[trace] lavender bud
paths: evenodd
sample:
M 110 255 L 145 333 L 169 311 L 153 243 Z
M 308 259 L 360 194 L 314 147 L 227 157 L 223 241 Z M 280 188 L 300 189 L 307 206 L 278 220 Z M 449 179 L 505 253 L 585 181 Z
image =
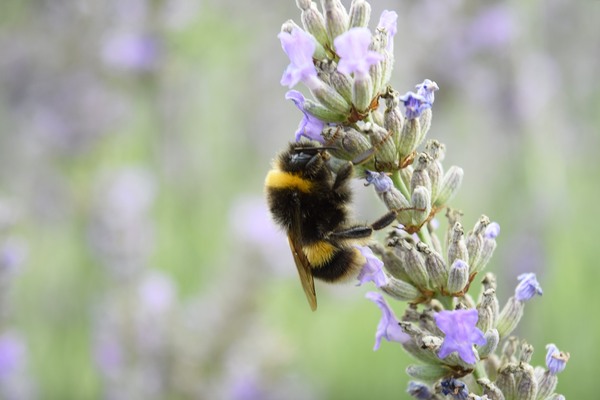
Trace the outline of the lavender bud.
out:
M 479 256 L 475 263 L 471 264 L 472 272 L 478 272 L 484 269 L 488 263 L 492 256 L 496 247 L 496 241 L 492 238 L 488 238 L 484 237 L 483 245 L 480 251 Z
M 448 272 L 446 264 L 440 254 L 428 247 L 425 243 L 419 242 L 417 245 L 417 249 L 422 255 L 425 261 L 425 266 L 429 276 L 432 289 L 439 290 L 446 285 L 448 278 Z
M 361 75 L 363 74 L 355 74 L 353 83 L 352 88 L 352 102 L 359 113 L 363 114 L 367 113 L 373 97 L 373 83 L 370 74 Z
M 352 160 L 361 154 L 363 154 L 372 147 L 368 139 L 362 134 L 353 128 L 347 127 L 339 127 L 327 127 L 323 129 L 322 135 L 326 142 L 336 149 L 329 152 L 335 157 L 344 160 Z
M 315 38 L 320 45 L 325 48 L 329 47 L 328 37 L 324 17 L 313 2 L 308 0 L 297 0 L 297 5 L 302 11 L 301 16 L 301 20 L 305 30 L 315 37 Z
M 538 387 L 537 399 L 546 399 L 553 393 L 556 388 L 558 380 L 557 376 L 549 371 L 544 371 L 537 377 Z
M 416 187 L 421 186 L 425 187 L 431 194 L 431 186 L 432 186 L 430 178 L 428 174 L 427 169 L 432 160 L 426 153 L 420 153 L 413 164 L 414 168 L 411 180 L 410 191 L 414 191 Z
M 305 111 L 323 121 L 335 123 L 343 122 L 348 118 L 345 114 L 333 111 L 309 99 L 305 99 L 303 107 Z
M 350 7 L 349 16 L 349 27 L 367 27 L 370 18 L 371 8 L 370 4 L 363 0 L 353 0 Z
M 348 16 L 346 10 L 339 0 L 322 0 L 321 2 L 325 15 L 325 23 L 330 43 L 333 43 L 335 38 L 347 31 L 348 27 Z
M 347 115 L 350 111 L 351 107 L 349 103 L 336 91 L 330 86 L 316 78 L 309 84 L 307 83 L 312 94 L 322 105 L 334 112 Z
M 497 329 L 491 329 L 485 332 L 486 345 L 481 346 L 477 346 L 476 348 L 480 358 L 485 358 L 494 353 L 499 343 L 500 338 Z
M 447 172 L 444 176 L 440 185 L 438 194 L 436 198 L 433 203 L 435 207 L 441 207 L 447 204 L 454 196 L 457 192 L 461 184 L 464 173 L 462 168 L 456 166 L 452 166 Z
M 495 324 L 498 310 L 498 301 L 496 296 L 495 289 L 491 289 L 491 288 L 483 291 L 479 304 L 477 305 L 477 309 L 479 314 L 479 318 L 477 322 L 477 327 L 485 332 L 492 328 Z
M 384 264 L 384 269 L 393 277 L 399 280 L 408 282 L 409 278 L 404 269 L 403 264 L 403 260 L 401 257 L 404 253 L 398 253 L 391 251 L 382 249 L 376 245 L 371 246 L 373 251 L 381 257 Z M 395 239 L 389 241 L 388 246 L 396 246 L 398 241 Z
M 517 391 L 516 384 L 517 384 L 515 375 L 517 371 L 517 366 L 513 364 L 509 364 L 500 369 L 498 376 L 495 383 L 504 395 L 506 399 L 516 399 Z
M 434 200 L 437 196 L 441 182 L 443 178 L 443 167 L 441 163 L 441 159 L 443 159 L 443 151 L 444 147 L 441 143 L 436 140 L 429 140 L 426 145 L 425 152 L 430 156 L 432 160 L 427 167 L 427 171 L 431 181 L 431 191 L 432 197 Z
M 404 122 L 404 118 L 401 112 L 399 107 L 398 92 L 388 87 L 385 97 L 386 108 L 384 114 L 384 125 L 385 129 L 392 133 L 393 140 L 397 145 Z
M 347 102 L 352 103 L 352 96 L 353 78 L 346 74 L 339 73 L 336 68 L 331 74 L 330 77 L 331 86 L 339 93 L 342 95 Z
M 507 303 L 501 312 L 498 318 L 496 325 L 501 338 L 504 338 L 510 334 L 515 328 L 519 322 L 523 315 L 524 303 L 519 301 L 514 297 L 510 297 Z
M 406 120 L 402 127 L 398 142 L 398 150 L 401 161 L 402 160 L 412 153 L 415 149 L 417 145 L 417 142 L 420 130 L 421 129 L 419 120 L 415 118 Z
M 518 301 L 525 302 L 533 298 L 537 294 L 541 296 L 543 292 L 541 287 L 537 281 L 536 277 L 534 273 L 527 273 L 519 275 L 517 279 L 520 281 L 515 290 L 515 297 Z
M 371 185 L 372 184 L 378 195 L 390 210 L 397 210 L 409 208 L 410 204 L 406 198 L 402 194 L 393 184 L 392 180 L 384 172 L 377 173 L 366 170 L 365 173 L 365 178 L 367 182 L 365 186 Z M 398 211 L 397 219 L 402 223 L 410 222 L 410 210 Z
M 481 254 L 481 250 L 483 246 L 484 240 L 483 234 L 487 225 L 489 225 L 490 221 L 488 217 L 483 214 L 475 225 L 472 231 L 467 234 L 466 242 L 469 258 L 471 264 L 476 264 L 479 260 Z
M 414 301 L 418 299 L 421 295 L 418 289 L 412 285 L 402 280 L 400 280 L 394 277 L 387 277 L 389 278 L 385 284 L 380 287 L 382 291 L 394 298 L 401 301 Z
M 533 346 L 525 342 L 523 342 L 521 348 L 518 361 L 521 363 L 530 363 L 533 353 L 534 349 Z
M 426 136 L 431 126 L 432 116 L 432 112 L 431 108 L 427 108 L 423 111 L 419 117 L 420 127 L 419 135 L 417 139 L 417 146 L 422 143 Z
M 519 376 L 520 378 L 517 384 L 516 390 L 517 394 L 517 398 L 520 400 L 535 400 L 537 395 L 538 389 L 538 385 L 535 376 L 533 367 L 527 364 L 523 363 L 520 366 Z
M 457 294 L 462 292 L 468 282 L 469 276 L 469 269 L 467 263 L 460 259 L 456 259 L 453 263 L 451 267 L 448 275 L 448 279 L 446 291 L 450 294 Z
M 429 215 L 431 211 L 431 207 L 430 196 L 429 192 L 424 186 L 419 186 L 415 188 L 412 194 L 411 200 L 412 206 L 415 209 L 412 211 L 413 217 L 413 224 L 417 226 L 421 224 L 426 220 Z
M 385 171 L 393 170 L 396 166 L 396 147 L 391 137 L 385 129 L 372 123 L 366 123 L 363 130 L 368 136 L 372 145 L 377 148 L 375 158 L 376 165 L 379 170 L 387 170 Z
M 403 267 L 411 282 L 414 283 L 417 288 L 424 289 L 428 287 L 429 278 L 424 261 L 420 253 L 417 251 L 415 246 L 405 239 L 401 239 L 396 247 L 403 256 Z
M 457 221 L 451 229 L 449 239 L 450 239 L 447 252 L 447 259 L 449 264 L 452 265 L 456 259 L 464 260 L 467 264 L 469 261 L 468 253 L 464 237 L 464 231 L 461 224 Z
M 489 379 L 483 378 L 476 381 L 483 390 L 483 394 L 487 396 L 491 400 L 506 400 L 503 394 L 497 386 L 492 382 Z
M 409 365 L 406 369 L 406 373 L 411 377 L 422 381 L 429 382 L 433 382 L 451 374 L 451 370 L 443 366 L 439 365 Z

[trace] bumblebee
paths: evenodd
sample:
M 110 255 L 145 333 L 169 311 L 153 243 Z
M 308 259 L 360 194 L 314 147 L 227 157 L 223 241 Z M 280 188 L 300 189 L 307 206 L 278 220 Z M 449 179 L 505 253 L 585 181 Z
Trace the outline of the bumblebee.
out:
M 348 220 L 349 208 L 352 194 L 349 185 L 352 176 L 353 166 L 351 162 L 344 163 L 334 174 L 328 163 L 330 156 L 326 147 L 316 146 L 307 142 L 293 142 L 275 158 L 272 169 L 268 173 L 265 180 L 266 194 L 269 208 L 275 222 L 285 230 L 302 285 L 311 309 L 316 311 L 317 305 L 314 278 L 329 282 L 337 282 L 350 279 L 358 273 L 364 263 L 364 257 L 355 246 L 367 244 L 374 230 L 383 229 L 395 220 L 397 212 L 391 211 L 370 225 L 352 223 Z

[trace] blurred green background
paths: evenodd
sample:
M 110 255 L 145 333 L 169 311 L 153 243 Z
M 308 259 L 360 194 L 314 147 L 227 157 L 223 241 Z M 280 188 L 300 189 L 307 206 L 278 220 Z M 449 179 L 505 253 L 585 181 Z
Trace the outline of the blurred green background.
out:
M 13 399 L 171 399 L 405 398 L 407 358 L 398 344 L 385 342 L 377 353 L 372 351 L 379 312 L 363 295 L 369 288 L 318 285 L 319 312 L 311 313 L 302 293 L 284 235 L 271 226 L 263 202 L 263 180 L 273 155 L 293 138 L 300 116 L 278 82 L 288 62 L 276 36 L 285 19 L 300 21 L 295 2 L 156 0 L 54 2 L 25 0 L 4 2 L 0 23 L 0 398 Z M 485 2 L 414 0 L 408 1 L 373 1 L 372 28 L 385 8 L 399 13 L 392 85 L 402 93 L 428 77 L 439 84 L 430 136 L 447 144 L 446 166 L 459 165 L 466 171 L 462 189 L 451 205 L 464 211 L 464 224 L 470 227 L 483 212 L 503 227 L 489 270 L 497 274 L 501 304 L 512 294 L 518 273 L 536 272 L 545 294 L 529 302 L 517 333 L 535 347 L 534 364 L 543 364 L 545 344 L 552 343 L 572 354 L 568 367 L 560 376 L 558 391 L 573 399 L 595 398 L 594 368 L 600 352 L 595 346 L 600 330 L 596 307 L 600 305 L 599 277 L 594 241 L 598 238 L 600 87 L 596 74 L 600 67 L 600 2 L 532 1 Z M 384 211 L 373 193 L 357 183 L 356 214 L 366 221 Z

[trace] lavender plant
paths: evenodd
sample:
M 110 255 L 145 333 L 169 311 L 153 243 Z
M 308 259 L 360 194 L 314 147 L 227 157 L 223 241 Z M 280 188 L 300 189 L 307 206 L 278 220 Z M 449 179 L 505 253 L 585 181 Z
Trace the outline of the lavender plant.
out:
M 366 0 L 353 0 L 348 11 L 339 0 L 321 0 L 322 12 L 311 0 L 297 0 L 303 28 L 290 20 L 283 24 L 279 38 L 290 61 L 280 83 L 291 88 L 302 82 L 311 93 L 312 99 L 293 89 L 285 95 L 302 111 L 303 116 L 295 136 L 296 141 L 315 141 L 327 146 L 335 161 L 354 161 L 355 176 L 365 180 L 365 186 L 371 186 L 388 209 L 397 211 L 398 226 L 391 230 L 384 243 L 375 243 L 361 250 L 366 262 L 358 277 L 359 285 L 371 281 L 389 298 L 409 304 L 399 319 L 380 292 L 368 292 L 366 296 L 380 308 L 382 316 L 376 332 L 375 351 L 379 348 L 382 339 L 398 343 L 419 362 L 407 367 L 407 374 L 416 380 L 409 383 L 408 393 L 418 399 L 563 399 L 562 395 L 556 394 L 557 376 L 565 367 L 570 355 L 560 351 L 553 343 L 547 346 L 546 368 L 530 366 L 533 350 L 530 344 L 511 335 L 523 315 L 525 303 L 543 292 L 534 274 L 521 274 L 513 296 L 501 308 L 496 295 L 496 279 L 493 273 L 482 273 L 494 252 L 501 227 L 483 214 L 467 232 L 462 223 L 462 212 L 448 207 L 463 180 L 463 170 L 458 166 L 445 167 L 443 163 L 446 149 L 439 141 L 426 138 L 432 123 L 432 108 L 438 85 L 427 78 L 413 90 L 402 95 L 388 84 L 394 67 L 394 43 L 397 15 L 394 11 L 383 11 L 374 32 L 368 29 L 371 7 Z M 437 217 L 444 209 L 449 228 L 444 237 L 439 237 Z M 478 280 L 481 284 L 480 292 L 476 297 L 471 290 Z

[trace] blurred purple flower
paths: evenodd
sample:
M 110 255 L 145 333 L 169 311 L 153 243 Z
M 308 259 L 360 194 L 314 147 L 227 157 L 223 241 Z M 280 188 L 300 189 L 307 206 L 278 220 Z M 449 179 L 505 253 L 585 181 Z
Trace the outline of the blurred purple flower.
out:
M 336 51 L 340 58 L 337 68 L 338 72 L 349 75 L 353 73 L 359 76 L 365 76 L 369 74 L 370 67 L 383 59 L 383 55 L 368 49 L 371 42 L 371 33 L 368 28 L 355 27 L 350 29 L 346 32 L 334 39 L 334 44 Z
M 535 296 L 536 294 L 541 295 L 543 294 L 542 288 L 538 282 L 534 273 L 526 273 L 518 276 L 519 283 L 515 290 L 515 298 L 519 301 L 524 302 L 529 300 Z
M 156 314 L 161 314 L 167 311 L 173 304 L 175 300 L 175 287 L 171 279 L 166 275 L 156 272 L 151 272 L 145 276 L 138 289 L 138 292 L 143 308 L 149 312 Z
M 27 351 L 25 344 L 20 336 L 11 332 L 5 332 L 0 337 L 0 379 L 4 379 L 19 370 L 24 364 Z
M 428 103 L 433 104 L 435 99 L 434 92 L 439 90 L 437 83 L 426 78 L 422 83 L 416 85 L 417 90 L 417 94 L 423 96 Z
M 439 351 L 438 356 L 442 359 L 456 351 L 461 358 L 468 364 L 474 364 L 476 360 L 473 348 L 473 344 L 484 346 L 486 342 L 483 332 L 475 326 L 478 320 L 478 313 L 476 309 L 469 309 L 465 310 L 442 311 L 435 314 L 435 322 L 439 329 L 446 335 Z
M 23 262 L 27 255 L 27 250 L 25 245 L 22 241 L 12 238 L 8 238 L 0 247 L 0 273 L 4 273 L 6 272 L 11 273 L 17 271 L 19 267 Z
M 280 81 L 281 85 L 287 86 L 291 88 L 301 81 L 306 81 L 317 77 L 317 72 L 313 62 L 313 56 L 316 46 L 314 37 L 303 30 L 295 27 L 290 33 L 281 31 L 278 35 L 283 49 L 290 59 L 290 63 L 286 69 Z
M 383 270 L 383 262 L 375 256 L 370 248 L 365 246 L 355 246 L 361 253 L 365 257 L 366 261 L 357 278 L 360 281 L 356 284 L 359 286 L 367 282 L 372 281 L 378 288 L 382 286 L 386 283 L 387 279 Z
M 485 237 L 491 239 L 495 239 L 498 235 L 499 237 L 500 229 L 500 225 L 496 222 L 491 222 L 486 228 L 484 234 Z
M 156 65 L 158 57 L 158 45 L 156 39 L 148 35 L 132 33 L 121 33 L 110 36 L 104 43 L 102 47 L 102 59 L 108 66 L 125 70 L 140 71 L 147 71 L 153 69 Z
M 377 28 L 380 29 L 385 29 L 387 33 L 387 44 L 386 49 L 391 52 L 393 51 L 393 39 L 397 31 L 397 22 L 398 16 L 395 11 L 384 10 L 381 15 Z
M 475 18 L 467 30 L 468 40 L 473 49 L 483 49 L 488 50 L 506 45 L 516 36 L 516 28 L 514 18 L 509 9 L 506 5 L 497 5 L 497 6 L 486 8 Z
M 570 357 L 569 353 L 566 353 L 559 351 L 555 344 L 549 344 L 546 347 L 547 353 L 545 361 L 549 371 L 552 375 L 556 375 L 564 370 L 568 361 Z
M 428 102 L 426 98 L 421 95 L 417 94 L 413 92 L 408 92 L 399 98 L 404 104 L 405 108 L 405 115 L 407 119 L 414 119 L 420 117 L 421 113 L 425 110 L 431 107 L 431 103 Z
M 374 302 L 380 309 L 382 313 L 382 316 L 378 325 L 376 333 L 376 339 L 374 347 L 374 351 L 380 347 L 382 337 L 388 341 L 393 341 L 401 343 L 405 343 L 411 340 L 410 336 L 403 331 L 399 324 L 399 321 L 381 294 L 376 292 L 368 292 L 365 297 Z
M 292 100 L 297 107 L 303 113 L 303 117 L 295 134 L 295 140 L 299 141 L 301 137 L 305 137 L 309 139 L 324 143 L 324 139 L 321 135 L 325 123 L 316 117 L 304 110 L 305 97 L 301 93 L 295 90 L 291 90 L 286 93 L 285 98 L 289 100 Z

